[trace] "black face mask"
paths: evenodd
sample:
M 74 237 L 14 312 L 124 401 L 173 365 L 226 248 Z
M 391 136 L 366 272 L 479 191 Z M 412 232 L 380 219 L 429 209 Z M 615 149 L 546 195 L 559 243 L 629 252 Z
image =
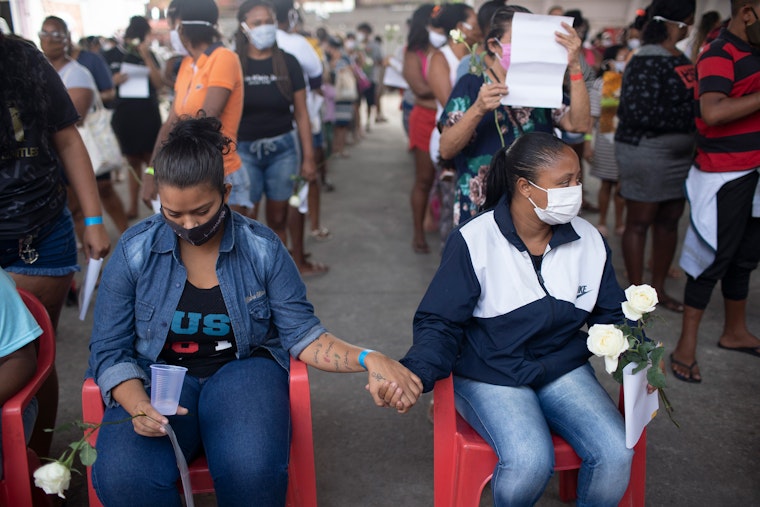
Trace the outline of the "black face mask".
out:
M 745 26 L 746 34 L 749 44 L 757 48 L 760 48 L 760 20 L 754 8 L 752 8 L 752 11 L 756 20 L 753 24 Z
M 191 229 L 187 229 L 177 224 L 166 217 L 162 210 L 162 215 L 166 223 L 170 226 L 177 236 L 194 246 L 198 246 L 202 245 L 212 238 L 218 231 L 229 213 L 229 209 L 227 205 L 223 203 L 214 216 L 210 218 L 207 222 Z

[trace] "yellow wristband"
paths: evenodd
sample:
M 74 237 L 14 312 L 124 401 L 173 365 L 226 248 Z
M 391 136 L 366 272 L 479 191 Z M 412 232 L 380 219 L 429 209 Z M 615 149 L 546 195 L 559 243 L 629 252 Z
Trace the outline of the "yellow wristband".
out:
M 146 167 L 144 173 L 148 175 L 154 176 L 154 168 L 152 167 Z
M 592 141 L 593 137 L 592 134 L 588 134 L 588 133 L 584 135 L 584 140 L 587 141 Z

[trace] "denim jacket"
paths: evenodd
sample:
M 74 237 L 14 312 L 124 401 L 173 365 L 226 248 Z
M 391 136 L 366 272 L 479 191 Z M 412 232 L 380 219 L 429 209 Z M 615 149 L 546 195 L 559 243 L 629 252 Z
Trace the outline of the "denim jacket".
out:
M 88 377 L 94 377 L 108 406 L 117 405 L 111 396 L 111 390 L 124 381 L 135 378 L 141 379 L 146 387 L 150 384 L 149 364 L 156 363 L 166 340 L 173 317 L 187 280 L 187 273 L 180 257 L 178 238 L 160 215 L 154 215 L 133 226 L 122 235 L 103 273 L 95 306 L 93 331 L 91 336 Z M 289 362 L 288 353 L 296 358 L 313 341 L 326 332 L 306 297 L 306 289 L 295 265 L 283 244 L 271 230 L 236 213 L 232 213 L 226 221 L 216 266 L 216 271 L 222 295 L 228 311 L 237 346 L 237 358 L 248 358 L 259 347 L 266 348 L 283 368 L 288 369 Z

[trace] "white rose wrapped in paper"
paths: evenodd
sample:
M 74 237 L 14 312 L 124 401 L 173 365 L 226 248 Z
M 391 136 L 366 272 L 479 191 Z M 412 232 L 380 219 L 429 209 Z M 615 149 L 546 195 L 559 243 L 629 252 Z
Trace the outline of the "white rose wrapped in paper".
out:
M 587 347 L 591 352 L 598 357 L 604 357 L 606 371 L 610 374 L 617 370 L 619 356 L 629 348 L 629 343 L 622 331 L 612 324 L 595 324 L 588 330 Z
M 296 194 L 292 194 L 288 201 L 290 206 L 293 207 L 297 208 L 301 205 L 301 201 L 299 196 Z
M 625 291 L 626 301 L 622 303 L 622 309 L 626 318 L 630 320 L 637 321 L 641 319 L 643 315 L 653 311 L 658 302 L 657 291 L 649 285 L 645 284 L 643 285 L 631 285 Z
M 69 488 L 71 476 L 70 469 L 66 466 L 58 461 L 54 461 L 43 466 L 34 471 L 34 478 L 35 486 L 42 488 L 46 494 L 56 494 L 61 498 L 65 498 L 63 492 Z

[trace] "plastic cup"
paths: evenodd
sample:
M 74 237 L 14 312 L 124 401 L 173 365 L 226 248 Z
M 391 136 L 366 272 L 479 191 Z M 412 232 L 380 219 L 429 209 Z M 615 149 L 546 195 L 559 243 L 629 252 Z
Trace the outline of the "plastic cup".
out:
M 154 364 L 150 366 L 151 368 L 151 404 L 161 415 L 175 415 L 178 407 L 184 379 L 187 368 L 180 366 L 164 364 Z

